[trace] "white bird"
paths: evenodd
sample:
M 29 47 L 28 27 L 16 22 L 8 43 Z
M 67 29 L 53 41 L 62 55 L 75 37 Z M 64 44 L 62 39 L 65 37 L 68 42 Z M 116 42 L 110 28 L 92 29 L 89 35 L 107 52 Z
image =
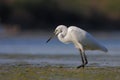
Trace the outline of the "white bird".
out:
M 57 26 L 57 27 L 54 32 L 55 35 L 56 37 L 57 36 L 60 41 L 64 43 L 73 43 L 78 50 L 80 51 L 82 62 L 82 64 L 76 68 L 84 67 L 88 62 L 85 52 L 85 50 L 100 50 L 106 52 L 108 51 L 106 47 L 105 47 L 101 44 L 90 34 L 84 30 L 75 26 L 71 26 L 67 28 L 65 25 L 61 25 Z M 47 40 L 47 44 L 52 38 L 53 37 L 55 37 L 53 36 L 52 36 Z

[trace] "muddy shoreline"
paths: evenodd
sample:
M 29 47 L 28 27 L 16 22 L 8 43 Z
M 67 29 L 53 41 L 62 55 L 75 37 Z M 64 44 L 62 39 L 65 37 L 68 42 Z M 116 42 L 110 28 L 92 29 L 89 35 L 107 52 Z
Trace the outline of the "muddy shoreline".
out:
M 98 67 L 86 67 L 83 69 L 84 68 L 79 69 L 67 67 L 55 66 L 57 67 L 53 66 L 48 66 L 50 65 L 42 67 L 30 65 L 28 64 L 26 64 L 22 65 L 24 64 L 9 65 L 5 64 L 7 65 L 0 65 L 0 79 L 3 80 L 119 80 L 120 78 L 119 73 L 120 75 L 120 67 L 100 67 L 102 68 Z

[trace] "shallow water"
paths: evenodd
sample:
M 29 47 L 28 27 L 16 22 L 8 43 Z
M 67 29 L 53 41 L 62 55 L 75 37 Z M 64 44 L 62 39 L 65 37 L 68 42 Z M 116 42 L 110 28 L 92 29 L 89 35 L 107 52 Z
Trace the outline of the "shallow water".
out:
M 45 41 L 48 39 L 48 35 L 46 36 L 39 36 L 39 34 L 35 35 L 36 34 L 31 35 L 27 34 L 28 35 L 21 34 L 23 35 L 13 36 L 1 36 L 0 39 L 0 63 L 3 64 L 14 64 L 18 63 L 27 64 L 36 64 L 41 66 L 50 65 L 54 65 L 69 66 L 67 67 L 74 66 L 72 67 L 79 65 L 81 62 L 80 56 L 78 50 L 73 46 L 75 45 L 69 44 L 67 45 L 60 42 L 55 38 L 48 43 L 46 45 Z M 97 67 L 104 66 L 120 66 L 120 46 L 120 40 L 119 33 L 107 33 L 106 35 L 102 36 L 104 35 L 100 35 L 104 33 L 100 33 L 94 36 L 103 44 L 107 47 L 109 52 L 107 53 L 106 53 L 99 51 L 86 51 L 86 52 L 88 59 L 89 63 L 88 66 L 99 66 Z

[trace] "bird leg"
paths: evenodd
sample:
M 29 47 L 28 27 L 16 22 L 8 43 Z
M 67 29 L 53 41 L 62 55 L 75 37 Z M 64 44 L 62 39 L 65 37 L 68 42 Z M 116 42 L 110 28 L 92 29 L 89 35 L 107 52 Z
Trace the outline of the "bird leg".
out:
M 79 68 L 83 67 L 84 68 L 87 63 L 88 63 L 87 58 L 85 54 L 85 52 L 80 49 L 79 49 L 81 56 L 82 61 L 82 65 L 81 65 L 76 68 Z
M 88 62 L 86 54 L 84 53 L 86 63 L 85 61 L 85 65 L 89 63 Z
M 80 51 L 82 62 L 82 64 L 76 68 L 80 68 L 83 67 L 83 69 L 85 65 L 83 64 L 85 63 L 84 58 L 82 54 L 82 53 L 81 49 Z

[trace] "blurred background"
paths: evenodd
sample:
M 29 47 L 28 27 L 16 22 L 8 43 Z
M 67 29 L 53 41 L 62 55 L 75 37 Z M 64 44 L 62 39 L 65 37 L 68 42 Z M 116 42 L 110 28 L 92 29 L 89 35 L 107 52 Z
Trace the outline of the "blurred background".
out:
M 45 43 L 45 42 L 52 33 L 56 27 L 57 26 L 62 24 L 67 26 L 71 26 L 72 25 L 77 26 L 89 32 L 94 36 L 103 44 L 108 48 L 110 56 L 111 55 L 119 55 L 120 47 L 120 18 L 120 0 L 0 0 L 0 49 L 1 59 L 0 63 L 4 63 L 9 61 L 14 62 L 19 59 L 17 55 L 26 55 L 24 54 L 30 55 L 51 54 L 68 54 L 79 55 L 77 51 L 72 44 L 68 45 L 65 45 L 59 42 L 56 38 L 51 41 L 50 43 L 46 44 Z M 13 54 L 17 56 L 17 58 L 13 57 L 11 57 L 16 59 L 14 60 L 9 58 L 12 58 L 7 56 Z M 90 51 L 86 52 L 91 54 L 91 53 L 95 54 L 97 53 L 101 54 L 103 52 L 88 52 Z M 32 60 L 26 61 L 29 62 L 34 61 L 34 63 L 41 60 L 34 60 L 36 61 Z M 23 63 L 24 61 L 29 59 L 24 58 L 24 60 L 22 57 Z M 104 64 L 109 64 L 109 61 Z M 117 62 L 115 65 L 119 65 Z M 44 58 L 45 62 L 47 61 Z M 73 62 L 74 63 L 77 61 Z
M 69 26 L 72 25 L 80 26 L 82 28 L 89 30 L 108 30 L 106 31 L 115 30 L 120 30 L 120 1 L 118 0 L 89 0 L 91 1 L 87 0 L 83 1 L 84 0 L 74 0 L 76 1 L 70 0 L 64 0 L 66 1 L 60 0 L 0 0 L 0 22 L 4 29 L 12 29 L 20 31 L 23 30 L 50 30 L 56 27 L 57 25 L 62 24 Z

